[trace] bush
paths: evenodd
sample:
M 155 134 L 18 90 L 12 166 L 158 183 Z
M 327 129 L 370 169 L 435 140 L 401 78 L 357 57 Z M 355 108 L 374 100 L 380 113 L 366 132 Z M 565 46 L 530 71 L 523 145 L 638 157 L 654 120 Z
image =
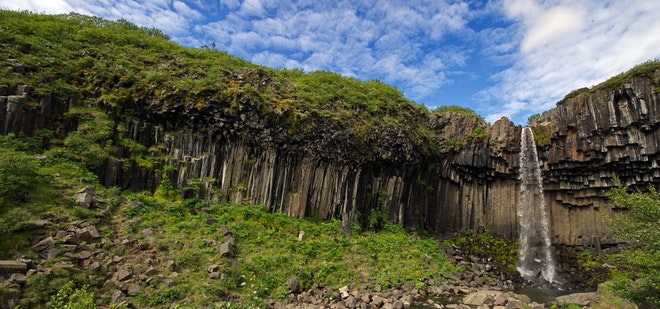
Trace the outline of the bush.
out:
M 89 286 L 85 285 L 80 288 L 75 288 L 74 282 L 70 281 L 68 283 L 61 287 L 57 294 L 52 296 L 50 300 L 47 304 L 48 308 L 59 309 L 92 309 L 97 307 L 94 301 L 94 293 L 88 290 Z
M 608 222 L 617 237 L 623 240 L 627 240 L 633 248 L 610 257 L 611 261 L 617 268 L 614 273 L 613 288 L 620 295 L 633 301 L 641 306 L 656 307 L 660 304 L 660 230 L 657 225 L 660 220 L 660 198 L 655 188 L 651 186 L 646 192 L 638 191 L 630 192 L 624 187 L 618 187 L 610 191 L 609 196 L 623 211 L 612 218 L 608 218 Z
M 0 148 L 0 202 L 9 202 L 7 201 L 18 202 L 25 201 L 30 191 L 36 187 L 39 182 L 40 176 L 36 159 L 22 152 Z

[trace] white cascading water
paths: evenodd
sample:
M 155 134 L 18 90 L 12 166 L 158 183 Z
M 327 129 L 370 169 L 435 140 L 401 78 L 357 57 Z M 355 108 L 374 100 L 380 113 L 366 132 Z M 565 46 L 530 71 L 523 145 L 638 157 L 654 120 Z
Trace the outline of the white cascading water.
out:
M 555 264 L 550 248 L 551 243 L 549 236 L 550 225 L 543 194 L 543 186 L 537 152 L 532 129 L 526 126 L 522 131 L 521 138 L 520 167 L 520 179 L 521 183 L 520 200 L 517 211 L 520 230 L 520 255 L 517 267 L 523 278 L 532 281 L 542 279 L 551 283 L 555 281 Z

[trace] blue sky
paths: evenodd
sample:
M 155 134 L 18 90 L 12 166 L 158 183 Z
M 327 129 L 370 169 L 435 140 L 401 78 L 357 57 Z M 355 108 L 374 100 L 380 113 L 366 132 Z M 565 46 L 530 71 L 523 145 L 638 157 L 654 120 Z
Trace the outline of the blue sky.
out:
M 458 105 L 471 108 L 491 123 L 505 116 L 518 124 L 526 124 L 528 116 L 553 108 L 556 102 L 572 90 L 597 84 L 644 61 L 660 58 L 660 0 L 558 0 L 552 1 L 522 0 L 462 1 L 440 0 L 355 0 L 345 1 L 299 0 L 294 1 L 264 0 L 3 0 L 0 6 L 7 9 L 51 13 L 74 12 L 111 19 L 122 18 L 141 26 L 159 28 L 181 45 L 193 47 L 215 44 L 216 48 L 252 62 L 276 68 L 301 68 L 306 71 L 328 70 L 363 80 L 378 79 L 399 89 L 410 99 L 431 109 L 443 105 Z

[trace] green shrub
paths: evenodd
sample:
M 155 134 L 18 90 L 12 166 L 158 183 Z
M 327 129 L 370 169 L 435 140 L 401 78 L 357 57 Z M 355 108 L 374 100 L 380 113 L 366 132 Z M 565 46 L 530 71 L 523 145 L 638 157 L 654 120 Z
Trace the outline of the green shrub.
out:
M 612 218 L 608 218 L 609 225 L 620 239 L 628 241 L 634 248 L 623 251 L 608 258 L 609 262 L 617 267 L 613 279 L 613 289 L 620 295 L 633 301 L 640 306 L 656 307 L 660 305 L 660 229 L 658 228 L 660 220 L 660 198 L 654 187 L 650 186 L 645 192 L 639 190 L 630 192 L 624 187 L 617 187 L 609 192 L 610 199 L 623 211 Z
M 31 190 L 35 188 L 40 182 L 40 176 L 38 168 L 38 164 L 35 158 L 22 152 L 9 149 L 0 148 L 0 204 L 2 201 L 9 202 L 20 202 L 25 200 L 29 194 Z
M 70 281 L 60 288 L 56 295 L 53 295 L 47 305 L 49 308 L 56 309 L 93 309 L 97 307 L 94 301 L 94 293 L 88 290 L 89 286 L 85 285 L 80 288 L 75 288 L 74 282 Z
M 502 236 L 492 234 L 489 230 L 479 233 L 471 230 L 465 231 L 454 234 L 452 238 L 446 241 L 447 244 L 452 244 L 458 247 L 461 252 L 468 255 L 472 255 L 481 258 L 492 259 L 493 265 L 498 270 L 511 275 L 515 270 L 515 265 L 518 260 L 518 248 L 519 244 L 515 241 L 511 241 Z

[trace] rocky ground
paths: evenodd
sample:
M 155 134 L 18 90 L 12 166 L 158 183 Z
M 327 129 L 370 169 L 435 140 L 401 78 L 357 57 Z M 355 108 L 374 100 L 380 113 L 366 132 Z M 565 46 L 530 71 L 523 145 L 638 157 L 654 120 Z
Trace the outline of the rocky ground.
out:
M 84 270 L 89 285 L 97 288 L 97 302 L 137 308 L 130 300 L 130 296 L 139 296 L 149 286 L 171 286 L 185 270 L 154 246 L 155 240 L 148 228 L 141 231 L 141 237 L 123 233 L 101 233 L 102 227 L 86 221 L 67 221 L 61 218 L 53 218 L 25 223 L 22 229 L 31 233 L 31 250 L 36 253 L 32 258 L 25 255 L 0 261 L 0 309 L 13 309 L 19 304 L 29 277 L 64 270 Z M 286 302 L 278 301 L 266 301 L 271 308 L 455 308 L 504 309 L 549 307 L 554 303 L 587 306 L 598 302 L 598 294 L 594 292 L 569 294 L 545 303 L 534 302 L 528 297 L 514 292 L 522 283 L 519 279 L 512 280 L 494 267 L 486 259 L 463 255 L 457 250 L 448 249 L 447 253 L 457 265 L 463 266 L 465 271 L 450 278 L 452 283 L 436 282 L 431 279 L 418 283 L 405 282 L 386 289 L 376 283 L 364 282 L 335 289 L 319 283 L 306 291 L 300 288 L 301 284 L 293 277 L 289 283 L 290 300 Z M 231 231 L 223 226 L 222 233 L 228 235 L 229 242 L 218 244 L 221 256 L 238 261 L 240 257 L 234 256 Z M 92 190 L 80 190 L 76 198 L 77 204 L 92 208 L 95 198 Z M 211 263 L 207 267 L 209 280 L 224 280 L 224 275 L 218 272 L 218 266 Z M 98 212 L 107 217 L 104 226 L 114 221 L 108 207 L 104 211 L 99 207 Z M 178 304 L 186 305 L 185 299 Z M 218 307 L 227 305 L 221 302 Z
M 39 253 L 42 262 L 36 263 L 31 259 L 20 258 L 0 261 L 0 275 L 4 278 L 1 284 L 7 292 L 0 295 L 0 308 L 15 308 L 21 296 L 21 290 L 29 277 L 39 273 L 49 274 L 55 268 L 86 268 L 99 275 L 90 277 L 90 285 L 100 285 L 111 292 L 111 303 L 124 304 L 131 308 L 136 306 L 125 300 L 126 296 L 140 295 L 143 286 L 158 283 L 168 284 L 178 275 L 176 263 L 157 255 L 148 243 L 133 241 L 127 238 L 110 238 L 100 235 L 96 226 L 85 222 L 72 222 L 65 230 L 55 230 L 51 222 L 45 221 L 29 222 L 26 228 L 37 231 L 32 248 Z M 526 296 L 514 293 L 514 281 L 497 278 L 490 265 L 479 261 L 473 262 L 463 257 L 455 256 L 459 263 L 474 271 L 465 272 L 454 280 L 455 284 L 437 283 L 429 279 L 422 285 L 406 282 L 385 290 L 379 285 L 344 286 L 338 289 L 332 289 L 321 284 L 307 291 L 300 291 L 298 283 L 294 280 L 290 283 L 291 299 L 289 303 L 273 302 L 269 305 L 274 308 L 466 308 L 494 309 L 533 308 L 549 307 L 552 303 L 536 303 Z M 571 294 L 556 298 L 556 303 L 588 306 L 598 301 L 597 292 Z M 213 265 L 208 268 L 210 277 L 221 280 L 221 275 L 214 272 Z M 59 262 L 45 264 L 56 257 Z M 125 254 L 112 254 L 108 252 L 116 252 Z M 166 268 L 168 276 L 163 275 Z M 105 280 L 102 282 L 92 282 L 96 280 Z M 110 247 L 114 250 L 103 249 Z

